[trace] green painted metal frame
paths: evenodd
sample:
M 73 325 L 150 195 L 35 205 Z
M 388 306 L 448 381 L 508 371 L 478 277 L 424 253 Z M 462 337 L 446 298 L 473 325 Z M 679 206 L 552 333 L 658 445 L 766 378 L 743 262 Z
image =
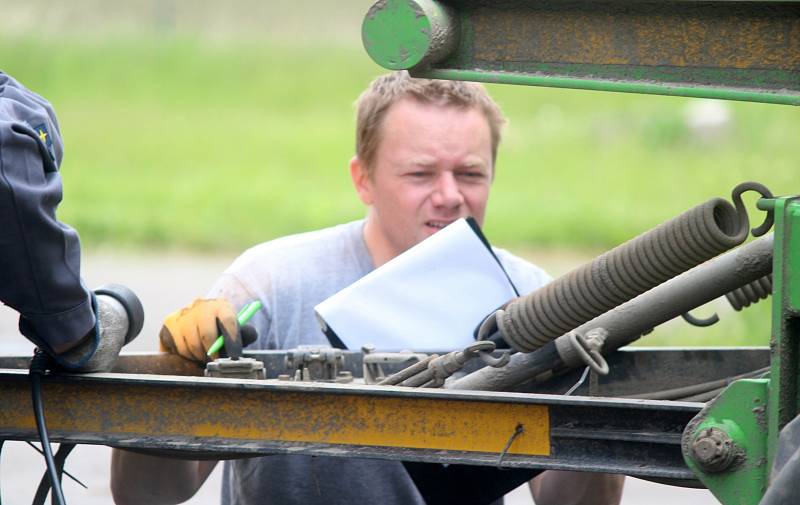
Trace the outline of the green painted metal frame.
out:
M 773 273 L 773 299 L 771 349 L 771 368 L 768 379 L 735 381 L 719 398 L 705 408 L 687 427 L 684 433 L 684 457 L 687 464 L 724 505 L 757 505 L 766 490 L 780 430 L 800 412 L 800 197 L 786 197 L 772 200 L 761 200 L 758 206 L 763 209 L 773 208 L 775 215 L 775 247 Z M 727 468 L 715 472 L 701 467 L 693 456 L 690 445 L 693 441 L 704 434 L 708 428 L 715 428 L 725 433 L 732 441 L 740 456 Z
M 408 69 L 413 76 L 469 81 L 708 98 L 800 105 L 800 1 L 728 1 L 576 0 L 502 1 L 490 2 L 475 0 L 380 0 L 370 9 L 361 28 L 365 49 L 377 63 L 391 69 Z
M 775 250 L 773 271 L 774 275 L 774 295 L 772 316 L 771 365 L 771 382 L 768 411 L 769 444 L 768 451 L 768 459 L 771 465 L 775 455 L 777 440 L 780 430 L 800 412 L 800 388 L 798 384 L 800 380 L 800 197 L 774 200 L 774 207 L 776 222 Z

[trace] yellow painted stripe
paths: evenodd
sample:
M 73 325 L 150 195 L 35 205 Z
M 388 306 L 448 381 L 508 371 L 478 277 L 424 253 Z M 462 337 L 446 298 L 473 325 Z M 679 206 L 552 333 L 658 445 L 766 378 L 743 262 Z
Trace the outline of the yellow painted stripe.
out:
M 215 437 L 230 439 L 332 444 L 501 453 L 519 423 L 524 432 L 515 438 L 508 453 L 546 456 L 550 454 L 549 407 L 541 405 L 462 400 L 277 391 L 273 390 L 201 390 L 189 387 L 124 386 L 116 388 L 106 384 L 77 386 L 64 384 L 47 384 L 44 392 L 47 423 L 50 430 L 158 436 Z M 23 383 L 22 388 L 10 388 L 0 384 L 0 395 L 4 400 L 0 415 L 3 425 L 35 430 L 30 408 L 29 392 Z

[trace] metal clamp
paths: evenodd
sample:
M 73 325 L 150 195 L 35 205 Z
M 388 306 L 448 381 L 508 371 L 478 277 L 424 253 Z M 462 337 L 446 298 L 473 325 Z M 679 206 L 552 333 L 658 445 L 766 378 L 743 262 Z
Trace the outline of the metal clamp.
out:
M 471 359 L 478 357 L 489 366 L 500 367 L 508 363 L 510 355 L 506 354 L 498 358 L 491 356 L 491 352 L 495 350 L 495 342 L 487 341 L 478 341 L 462 350 L 451 352 L 442 356 L 434 354 L 415 364 L 388 377 L 378 384 L 383 385 L 397 385 L 409 387 L 418 387 L 435 388 L 440 387 L 445 383 L 446 379 L 462 368 Z
M 210 377 L 214 377 L 244 379 L 265 379 L 265 374 L 264 365 L 262 361 L 250 358 L 240 358 L 235 360 L 230 358 L 220 358 L 211 362 L 207 363 L 204 375 Z
M 607 336 L 608 332 L 603 328 L 594 328 L 586 333 L 585 337 L 577 332 L 573 331 L 566 335 L 565 338 L 560 338 L 556 340 L 556 346 L 559 356 L 566 366 L 574 367 L 584 364 L 600 375 L 607 375 L 610 369 L 607 362 L 600 352 Z
M 352 372 L 339 370 L 344 362 L 344 356 L 341 349 L 330 347 L 307 345 L 302 345 L 287 351 L 285 362 L 288 373 L 280 375 L 278 379 L 285 380 L 331 382 L 353 382 Z
M 384 380 L 387 376 L 381 365 L 388 364 L 400 364 L 408 362 L 418 363 L 427 359 L 429 355 L 422 353 L 416 353 L 411 351 L 391 352 L 375 352 L 374 347 L 368 346 L 362 347 L 362 361 L 364 384 L 377 384 Z

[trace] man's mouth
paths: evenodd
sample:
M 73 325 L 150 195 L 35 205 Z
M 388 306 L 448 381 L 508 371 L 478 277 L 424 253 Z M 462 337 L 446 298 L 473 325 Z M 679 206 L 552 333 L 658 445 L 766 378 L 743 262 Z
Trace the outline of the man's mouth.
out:
M 436 220 L 430 220 L 432 221 L 427 221 L 425 224 L 426 226 L 437 230 L 442 229 L 453 222 L 455 221 L 453 220 L 446 221 Z

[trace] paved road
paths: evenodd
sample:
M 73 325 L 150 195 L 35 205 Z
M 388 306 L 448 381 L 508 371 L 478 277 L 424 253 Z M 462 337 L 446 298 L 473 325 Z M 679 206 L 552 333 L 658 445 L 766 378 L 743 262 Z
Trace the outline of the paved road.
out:
M 145 307 L 146 319 L 142 334 L 129 346 L 131 350 L 152 351 L 157 349 L 157 333 L 162 319 L 169 311 L 186 303 L 204 292 L 232 258 L 219 256 L 198 257 L 175 255 L 114 254 L 109 252 L 85 257 L 83 275 L 90 287 L 110 282 L 124 283 L 138 293 Z M 110 449 L 98 446 L 80 446 L 69 456 L 66 469 L 73 473 L 89 487 L 86 491 L 69 480 L 65 480 L 65 493 L 70 504 L 105 505 L 112 502 L 108 485 Z M 25 443 L 14 442 L 4 445 L 0 467 L 0 483 L 3 501 L 10 504 L 26 504 L 31 502 L 44 468 L 43 459 Z M 676 504 L 713 505 L 718 503 L 708 491 L 670 487 L 635 479 L 627 479 L 622 505 L 671 505 Z M 32 349 L 21 337 L 16 336 L 16 314 L 6 307 L 0 307 L 0 354 L 30 353 Z M 211 504 L 218 503 L 221 474 L 221 464 L 197 495 L 186 503 L 192 505 Z M 511 494 L 507 502 L 511 505 L 527 505 L 532 503 L 528 489 L 520 488 Z M 550 256 L 542 265 L 554 272 L 564 271 L 563 258 Z

